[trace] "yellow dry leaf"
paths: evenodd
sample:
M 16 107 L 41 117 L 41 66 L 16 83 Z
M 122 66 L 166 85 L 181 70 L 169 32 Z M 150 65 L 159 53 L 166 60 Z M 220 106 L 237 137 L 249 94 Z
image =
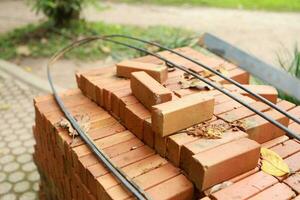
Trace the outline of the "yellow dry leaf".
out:
M 261 152 L 260 150 L 262 160 L 261 163 L 261 169 L 265 172 L 271 175 L 276 176 L 282 176 L 290 173 L 289 167 L 288 166 L 278 154 L 273 151 L 270 150 L 265 148 L 261 148 Z
M 226 68 L 221 65 L 218 70 L 217 68 L 217 72 L 218 71 L 225 76 L 228 76 L 229 74 L 228 70 Z

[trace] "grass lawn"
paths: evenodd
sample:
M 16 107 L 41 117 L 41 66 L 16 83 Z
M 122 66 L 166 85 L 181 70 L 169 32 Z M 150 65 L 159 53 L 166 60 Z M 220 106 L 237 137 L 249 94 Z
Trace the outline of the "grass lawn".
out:
M 111 25 L 100 22 L 92 23 L 84 23 L 81 21 L 74 23 L 66 29 L 58 30 L 53 30 L 48 23 L 44 23 L 37 25 L 29 25 L 27 26 L 2 35 L 0 35 L 0 58 L 8 60 L 24 56 L 35 57 L 49 57 L 73 41 L 77 40 L 86 36 L 112 34 L 123 34 L 130 35 L 158 42 L 169 47 L 174 48 L 182 46 L 192 45 L 196 41 L 191 38 L 195 36 L 192 32 L 186 30 L 161 26 L 155 26 L 147 28 L 143 28 L 125 25 Z M 66 58 L 87 59 L 99 59 L 110 56 L 114 59 L 119 60 L 125 57 L 130 57 L 141 56 L 142 54 L 134 50 L 107 42 L 95 42 L 73 50 L 66 54 Z M 157 50 L 139 43 L 132 43 L 130 40 L 130 43 L 151 50 Z
M 300 0 L 116 0 L 114 1 L 133 3 L 147 3 L 165 5 L 181 5 L 204 6 L 213 7 L 230 8 L 240 8 L 254 10 L 258 10 L 281 11 L 300 11 Z

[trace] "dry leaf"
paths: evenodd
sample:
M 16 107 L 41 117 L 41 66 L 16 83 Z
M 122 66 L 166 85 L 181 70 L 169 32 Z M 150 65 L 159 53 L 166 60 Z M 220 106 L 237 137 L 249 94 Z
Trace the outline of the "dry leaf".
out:
M 29 56 L 31 55 L 31 52 L 28 46 L 22 45 L 20 46 L 18 46 L 16 50 L 16 51 L 18 55 Z
M 222 65 L 221 64 L 217 70 L 219 72 L 225 76 L 228 76 L 229 74 L 228 70 Z
M 209 195 L 216 192 L 221 190 L 233 184 L 233 182 L 229 181 L 225 181 L 225 182 L 215 185 L 207 191 L 206 190 L 206 195 Z
M 74 118 L 78 123 L 80 127 L 84 132 L 88 132 L 90 127 L 90 117 L 87 115 L 76 115 Z M 70 122 L 67 119 L 63 118 L 58 122 L 58 126 L 67 130 L 70 136 L 74 137 L 78 135 L 78 134 L 72 126 Z
M 261 148 L 261 152 L 260 150 L 261 156 L 261 167 L 262 171 L 274 176 L 283 176 L 290 173 L 289 167 L 288 166 L 278 154 L 273 151 L 270 150 L 265 148 Z

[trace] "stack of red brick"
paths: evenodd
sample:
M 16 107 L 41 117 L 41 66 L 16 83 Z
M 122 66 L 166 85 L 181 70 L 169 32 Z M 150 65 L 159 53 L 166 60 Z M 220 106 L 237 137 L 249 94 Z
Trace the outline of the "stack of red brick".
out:
M 276 178 L 259 171 L 258 166 L 260 148 L 261 144 L 279 153 L 295 171 L 300 170 L 300 164 L 294 162 L 299 158 L 300 144 L 288 138 L 285 133 L 232 99 L 215 90 L 204 91 L 196 89 L 182 89 L 181 83 L 183 72 L 178 70 L 169 71 L 160 60 L 150 56 L 146 56 L 129 61 L 123 61 L 115 66 L 84 71 L 75 74 L 80 91 L 72 90 L 62 94 L 64 101 L 73 114 L 88 114 L 91 118 L 91 128 L 88 133 L 95 141 L 98 146 L 105 151 L 116 165 L 120 168 L 154 199 L 190 199 L 205 195 L 218 199 L 242 199 L 267 197 L 279 188 L 285 191 L 286 196 L 293 197 L 299 192 L 299 186 L 293 183 L 300 180 L 298 176 Z M 35 98 L 36 116 L 36 125 L 34 130 L 37 141 L 35 159 L 42 176 L 42 188 L 48 199 L 126 199 L 131 198 L 131 194 L 125 190 L 94 156 L 79 138 L 72 139 L 65 130 L 57 127 L 57 123 L 63 116 L 56 105 L 52 96 Z M 249 86 L 249 74 L 233 65 L 215 57 L 210 57 L 189 48 L 182 48 L 178 51 L 201 61 L 214 68 L 226 70 L 227 76 L 243 84 L 251 90 L 263 96 L 300 118 L 300 108 L 285 101 L 277 101 L 277 92 L 270 86 Z M 254 107 L 294 130 L 299 131 L 299 125 L 294 123 L 289 124 L 289 119 L 215 76 L 204 71 L 201 67 L 167 52 L 161 52 L 160 54 L 176 63 L 181 64 L 205 76 L 208 80 L 222 84 L 228 90 Z M 195 125 L 199 128 L 206 127 L 211 132 L 217 131 L 214 127 L 223 127 L 220 138 L 208 138 L 190 134 L 189 127 Z M 229 180 L 233 184 L 220 191 L 210 190 L 215 185 Z

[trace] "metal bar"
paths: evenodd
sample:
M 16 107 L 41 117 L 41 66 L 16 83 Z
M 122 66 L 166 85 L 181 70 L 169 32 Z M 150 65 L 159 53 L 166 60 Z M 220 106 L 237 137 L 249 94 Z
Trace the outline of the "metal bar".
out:
M 265 98 L 253 92 L 245 87 L 241 84 L 236 81 L 225 76 L 221 73 L 214 69 L 188 56 L 186 56 L 171 49 L 158 44 L 153 42 L 151 42 L 141 39 L 130 36 L 118 35 L 111 35 L 108 37 L 118 37 L 130 39 L 137 41 L 155 46 L 173 53 L 190 61 L 198 65 L 215 74 L 233 84 L 252 95 L 254 97 L 260 100 L 264 103 L 291 119 L 297 123 L 300 124 L 300 120 L 295 117 L 291 115 L 287 112 L 283 110 Z
M 300 100 L 300 81 L 294 77 L 283 71 L 270 65 L 247 53 L 226 42 L 215 36 L 208 33 L 205 33 L 201 39 L 199 43 L 212 52 L 222 57 L 239 66 L 243 69 L 249 72 L 254 76 L 286 93 Z

